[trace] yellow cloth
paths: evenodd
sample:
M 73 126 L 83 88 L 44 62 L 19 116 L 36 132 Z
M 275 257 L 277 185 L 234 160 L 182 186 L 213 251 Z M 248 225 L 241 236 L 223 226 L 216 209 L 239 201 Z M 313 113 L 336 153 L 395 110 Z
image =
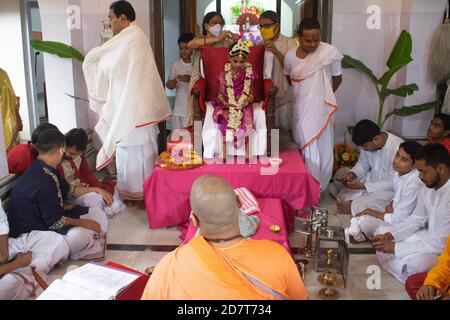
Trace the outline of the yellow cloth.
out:
M 450 293 L 450 235 L 449 237 L 446 246 L 443 252 L 439 258 L 438 257 L 437 265 L 429 271 L 426 279 L 423 285 L 430 285 L 436 288 L 438 291 Z
M 0 105 L 2 114 L 2 118 L 6 151 L 9 152 L 16 144 L 19 132 L 18 117 L 18 111 L 16 107 L 17 103 L 17 98 L 14 91 L 12 86 L 8 75 L 5 71 L 0 68 Z
M 147 285 L 142 298 L 144 300 L 263 300 L 288 299 L 307 299 L 307 292 L 295 264 L 287 251 L 277 243 L 266 240 L 257 240 L 245 239 L 232 246 L 224 248 L 219 248 L 209 243 L 202 237 L 196 237 L 187 244 L 164 257 L 156 267 Z M 249 277 L 255 279 L 266 287 L 266 291 L 251 281 Z

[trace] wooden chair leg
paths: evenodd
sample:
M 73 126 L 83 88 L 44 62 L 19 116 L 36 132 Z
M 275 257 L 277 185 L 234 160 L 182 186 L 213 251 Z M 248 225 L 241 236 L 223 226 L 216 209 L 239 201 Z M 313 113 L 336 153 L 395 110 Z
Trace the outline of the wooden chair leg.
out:
M 222 149 L 222 159 L 225 163 L 227 156 L 227 144 L 226 139 L 223 140 Z
M 249 160 L 249 162 L 252 156 L 250 144 L 250 137 L 246 137 L 245 140 L 245 158 Z

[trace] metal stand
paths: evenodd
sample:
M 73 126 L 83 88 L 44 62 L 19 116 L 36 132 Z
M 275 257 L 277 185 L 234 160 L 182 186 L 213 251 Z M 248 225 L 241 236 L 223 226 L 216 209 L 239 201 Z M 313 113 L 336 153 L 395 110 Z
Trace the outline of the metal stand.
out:
M 307 243 L 305 247 L 299 249 L 298 254 L 303 257 L 308 258 L 313 258 L 315 255 L 315 250 L 313 249 L 312 242 L 313 244 L 312 237 L 312 233 L 311 233 L 307 235 Z

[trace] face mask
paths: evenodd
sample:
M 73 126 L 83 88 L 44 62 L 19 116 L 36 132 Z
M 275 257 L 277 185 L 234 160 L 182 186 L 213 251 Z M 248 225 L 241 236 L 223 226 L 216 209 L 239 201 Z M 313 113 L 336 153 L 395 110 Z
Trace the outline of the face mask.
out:
M 269 28 L 261 28 L 260 31 L 262 37 L 264 41 L 268 41 L 273 39 L 275 37 L 276 33 L 275 26 L 273 26 Z
M 209 32 L 215 37 L 219 37 L 219 36 L 221 33 L 223 28 L 221 24 L 218 24 L 214 25 L 215 26 L 209 28 Z

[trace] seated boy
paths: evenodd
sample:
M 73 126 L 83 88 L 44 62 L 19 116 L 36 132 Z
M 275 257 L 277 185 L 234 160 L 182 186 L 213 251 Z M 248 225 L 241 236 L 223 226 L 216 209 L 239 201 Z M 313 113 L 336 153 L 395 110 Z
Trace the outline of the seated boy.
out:
M 369 195 L 370 197 L 384 201 L 386 206 L 392 199 L 394 195 L 392 181 L 394 174 L 392 163 L 402 141 L 404 140 L 388 132 L 382 132 L 376 124 L 369 120 L 362 120 L 354 128 L 352 139 L 354 143 L 362 149 L 357 164 L 348 172 L 339 177 L 340 171 L 336 174 L 334 183 L 330 184 L 329 191 L 337 200 L 338 212 L 344 214 L 357 213 L 362 212 L 354 210 L 351 206 L 352 201 L 361 196 Z
M 399 149 L 394 159 L 393 166 L 395 173 L 393 179 L 394 198 L 386 208 L 385 201 L 367 196 L 362 196 L 355 199 L 352 204 L 352 208 L 359 212 L 351 221 L 351 226 L 345 230 L 347 242 L 354 242 L 352 240 L 359 242 L 372 238 L 375 231 L 380 225 L 395 225 L 400 223 L 409 217 L 416 205 L 418 192 L 423 184 L 418 177 L 418 172 L 415 167 L 414 163 L 415 155 L 422 146 L 418 143 L 414 141 L 408 141 L 401 144 Z
M 30 143 L 17 145 L 7 154 L 7 160 L 9 169 L 9 173 L 14 174 L 20 176 L 29 168 L 34 160 L 38 157 L 38 153 L 35 147 L 38 140 L 39 135 L 43 132 L 47 130 L 52 129 L 58 130 L 58 128 L 52 124 L 48 123 L 42 123 L 33 131 L 31 141 Z
M 427 136 L 429 140 L 427 144 L 436 143 L 443 144 L 450 153 L 450 115 L 440 113 L 435 115 L 431 122 L 427 132 Z
M 34 231 L 20 235 L 17 239 L 9 238 L 9 226 L 6 215 L 0 202 L 0 300 L 24 300 L 34 296 L 39 288 L 39 284 L 35 280 L 31 267 L 35 267 L 37 272 L 41 278 L 45 279 L 48 272 L 58 263 L 67 259 L 69 253 L 69 249 L 65 240 L 62 236 L 54 232 L 48 231 Z
M 84 189 L 77 187 L 73 188 L 63 179 L 59 175 L 56 168 L 61 162 L 64 154 L 65 136 L 57 130 L 47 130 L 40 135 L 36 147 L 40 156 L 34 161 L 30 167 L 18 180 L 11 193 L 9 200 L 8 219 L 11 237 L 16 237 L 34 231 L 54 231 L 62 235 L 69 246 L 70 258 L 74 260 L 82 259 L 91 260 L 103 259 L 106 243 L 106 234 L 108 223 L 106 215 L 101 209 L 93 207 L 89 208 L 72 205 L 73 199 L 83 195 Z
M 112 216 L 121 212 L 126 207 L 118 196 L 118 192 L 115 192 L 115 181 L 108 181 L 100 182 L 95 176 L 90 169 L 84 154 L 87 148 L 88 141 L 88 137 L 86 133 L 83 129 L 73 129 L 66 134 L 66 143 L 65 154 L 62 163 L 58 167 L 58 171 L 61 177 L 65 179 L 72 188 L 78 187 L 86 189 L 89 192 L 75 199 L 74 203 L 86 207 L 97 207 L 105 211 L 108 216 Z

